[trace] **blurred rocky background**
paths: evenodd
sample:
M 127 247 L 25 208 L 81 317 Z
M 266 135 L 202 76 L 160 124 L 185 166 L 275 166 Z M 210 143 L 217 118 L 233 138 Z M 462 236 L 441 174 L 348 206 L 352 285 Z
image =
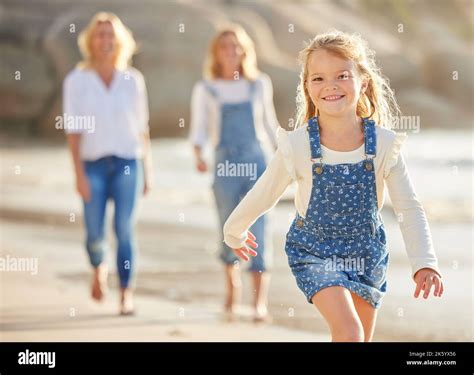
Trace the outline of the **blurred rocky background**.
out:
M 133 32 L 141 48 L 134 60 L 134 65 L 145 74 L 149 95 L 152 136 L 185 136 L 188 132 L 190 96 L 193 84 L 201 77 L 201 69 L 208 42 L 220 22 L 230 20 L 242 24 L 256 43 L 260 68 L 271 76 L 274 86 L 274 100 L 280 124 L 287 128 L 295 110 L 295 96 L 298 79 L 297 53 L 303 46 L 303 41 L 330 28 L 360 33 L 376 51 L 384 74 L 390 78 L 404 115 L 421 117 L 421 128 L 471 128 L 473 115 L 473 34 L 474 2 L 470 0 L 416 0 L 266 1 L 217 1 L 101 0 L 2 0 L 0 7 L 0 130 L 2 134 L 61 139 L 63 134 L 54 127 L 54 118 L 61 113 L 61 85 L 64 77 L 80 59 L 76 40 L 79 33 L 95 12 L 103 10 L 115 12 Z M 185 126 L 179 124 L 183 118 Z M 184 24 L 184 32 L 179 31 Z
M 361 34 L 376 52 L 384 73 L 390 78 L 405 116 L 419 116 L 422 133 L 410 135 L 403 149 L 417 194 L 426 211 L 445 282 L 444 298 L 413 299 L 414 286 L 398 221 L 388 195 L 382 212 L 387 227 L 391 263 L 388 273 L 388 292 L 377 321 L 375 341 L 472 341 L 474 328 L 472 227 L 474 222 L 473 207 L 473 35 L 474 0 L 385 0 L 249 1 L 67 0 L 0 0 L 0 254 L 38 259 L 39 273 L 0 272 L 0 340 L 9 341 L 174 341 L 255 341 L 279 341 L 328 340 L 327 325 L 311 304 L 307 303 L 296 287 L 284 250 L 284 238 L 295 212 L 292 197 L 295 188 L 291 186 L 272 212 L 275 264 L 269 300 L 275 324 L 262 330 L 251 323 L 224 325 L 220 323 L 220 306 L 224 291 L 222 269 L 217 257 L 219 232 L 211 186 L 213 175 L 195 172 L 192 149 L 186 139 L 191 89 L 200 76 L 208 41 L 221 21 L 231 20 L 242 24 L 256 42 L 260 68 L 271 76 L 274 86 L 274 100 L 281 125 L 288 128 L 294 114 L 298 69 L 296 58 L 305 40 L 332 27 Z M 93 14 L 103 10 L 115 12 L 133 32 L 141 47 L 133 62 L 143 73 L 148 85 L 156 185 L 141 206 L 137 229 L 140 253 L 137 287 L 138 317 L 115 320 L 115 297 L 99 308 L 87 300 L 90 272 L 83 246 L 82 202 L 75 191 L 74 172 L 62 130 L 55 130 L 55 117 L 61 114 L 62 80 L 80 59 L 76 38 Z M 245 305 L 250 305 L 250 280 L 244 277 Z M 109 210 L 108 233 L 112 234 L 112 218 Z M 70 315 L 71 305 L 79 313 L 73 320 Z

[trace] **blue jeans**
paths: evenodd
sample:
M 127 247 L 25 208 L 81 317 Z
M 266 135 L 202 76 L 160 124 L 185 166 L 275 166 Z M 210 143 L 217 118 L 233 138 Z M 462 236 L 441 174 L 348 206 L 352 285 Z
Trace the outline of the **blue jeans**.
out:
M 103 262 L 107 247 L 105 236 L 105 222 L 107 201 L 110 197 L 114 203 L 114 229 L 118 244 L 117 259 L 117 266 L 121 288 L 129 287 L 134 269 L 134 259 L 137 247 L 135 241 L 134 231 L 136 202 L 140 193 L 143 189 L 143 168 L 141 160 L 120 158 L 115 156 L 107 156 L 94 161 L 83 161 L 90 188 L 90 200 L 84 203 L 84 217 L 87 234 L 86 246 L 90 261 L 94 268 L 98 266 Z

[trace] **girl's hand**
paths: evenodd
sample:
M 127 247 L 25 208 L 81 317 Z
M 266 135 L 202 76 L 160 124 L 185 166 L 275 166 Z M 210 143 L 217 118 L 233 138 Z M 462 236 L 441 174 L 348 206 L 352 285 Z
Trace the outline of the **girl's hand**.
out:
M 196 162 L 196 167 L 198 171 L 202 173 L 207 172 L 208 168 L 206 163 L 202 158 L 198 158 Z
M 256 238 L 249 230 L 247 233 L 248 238 L 247 236 L 246 244 L 252 246 L 250 247 L 249 247 L 245 245 L 242 247 L 237 249 L 233 249 L 234 253 L 239 257 L 244 260 L 247 261 L 251 258 L 246 254 L 248 254 L 255 257 L 257 253 L 253 248 L 257 248 L 258 244 L 255 242 Z
M 416 272 L 414 278 L 417 285 L 415 290 L 414 297 L 418 298 L 421 290 L 424 290 L 423 298 L 427 299 L 430 293 L 432 286 L 434 286 L 434 296 L 438 296 L 441 297 L 444 291 L 443 283 L 440 276 L 433 270 L 429 268 L 423 268 Z

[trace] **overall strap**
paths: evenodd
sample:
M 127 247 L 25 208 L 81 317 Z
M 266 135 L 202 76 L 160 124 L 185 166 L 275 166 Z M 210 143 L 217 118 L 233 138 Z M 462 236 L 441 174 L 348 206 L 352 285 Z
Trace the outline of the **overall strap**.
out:
M 364 125 L 365 153 L 367 158 L 375 158 L 376 154 L 376 126 L 374 121 L 370 119 L 366 118 L 363 118 Z
M 313 116 L 308 122 L 307 130 L 309 134 L 310 145 L 311 151 L 311 160 L 318 159 L 322 159 L 322 153 L 321 149 L 320 136 L 318 120 L 317 116 Z
M 205 88 L 211 96 L 215 98 L 218 102 L 219 101 L 219 97 L 218 92 L 214 86 L 208 81 L 210 80 L 205 80 L 201 81 L 203 82 Z M 248 80 L 249 86 L 249 101 L 252 102 L 256 92 L 257 88 L 257 81 L 252 81 Z
M 248 80 L 249 86 L 249 101 L 253 101 L 257 88 L 257 80 Z
M 217 90 L 216 90 L 208 80 L 204 80 L 202 81 L 203 83 L 205 88 L 211 96 L 215 98 L 218 102 L 219 100 L 219 98 Z

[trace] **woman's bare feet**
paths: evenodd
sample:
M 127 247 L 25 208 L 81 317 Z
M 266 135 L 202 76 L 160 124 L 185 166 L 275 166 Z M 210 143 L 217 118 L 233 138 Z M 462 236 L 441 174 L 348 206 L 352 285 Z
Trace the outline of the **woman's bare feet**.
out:
M 230 304 L 226 303 L 223 308 L 223 318 L 225 322 L 234 322 L 238 320 L 238 310 L 236 305 L 234 304 L 228 305 Z
M 228 322 L 232 322 L 237 320 L 238 316 L 238 312 L 237 311 L 240 304 L 242 287 L 242 284 L 240 272 L 238 265 L 225 265 L 226 285 L 226 296 L 224 306 L 224 320 Z
M 93 277 L 91 293 L 92 298 L 97 301 L 102 301 L 104 297 L 107 292 L 107 286 L 108 268 L 106 264 L 101 264 L 95 268 Z
M 255 309 L 255 314 L 253 319 L 254 323 L 263 323 L 270 324 L 274 321 L 272 317 L 269 313 L 267 308 L 264 304 L 264 306 L 259 306 L 259 307 Z
M 134 315 L 135 311 L 134 309 L 133 298 L 133 292 L 131 288 L 123 288 L 121 289 L 120 302 L 120 315 Z
M 268 300 L 268 293 L 270 278 L 270 274 L 267 272 L 260 272 L 256 271 L 252 272 L 252 276 L 254 289 L 254 319 L 253 319 L 255 323 L 271 323 L 273 319 L 269 313 L 267 308 Z

